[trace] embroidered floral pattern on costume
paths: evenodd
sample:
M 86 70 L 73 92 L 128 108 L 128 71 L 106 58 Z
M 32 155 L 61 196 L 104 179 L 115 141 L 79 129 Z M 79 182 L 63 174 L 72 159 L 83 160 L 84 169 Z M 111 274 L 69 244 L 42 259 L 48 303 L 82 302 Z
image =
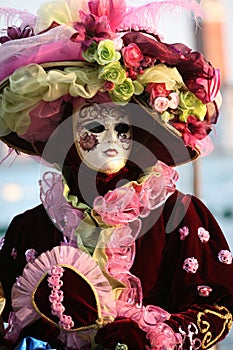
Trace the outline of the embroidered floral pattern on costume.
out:
M 190 323 L 187 328 L 187 331 L 185 331 L 180 327 L 179 326 L 179 331 L 182 336 L 182 343 L 187 343 L 187 340 L 190 344 L 189 350 L 196 350 L 201 349 L 202 343 L 201 345 L 201 341 L 198 337 L 194 337 L 198 334 L 198 329 L 196 325 L 194 323 Z M 179 346 L 177 350 L 181 350 L 184 348 Z
M 25 253 L 26 261 L 29 262 L 33 263 L 38 255 L 38 253 L 35 249 L 31 248 L 32 249 L 28 249 Z
M 183 264 L 183 268 L 187 273 L 191 273 L 193 274 L 197 272 L 199 265 L 197 259 L 196 259 L 193 257 L 185 259 Z
M 213 290 L 212 289 L 212 288 L 206 285 L 201 285 L 197 287 L 198 292 L 201 297 L 208 297 Z
M 185 227 L 179 229 L 180 237 L 181 240 L 185 240 L 185 239 L 189 234 L 189 228 L 187 226 L 183 226 Z
M 63 291 L 61 290 L 60 289 L 64 282 L 60 279 L 63 275 L 64 269 L 60 266 L 53 266 L 48 272 L 49 277 L 48 278 L 48 285 L 51 289 L 52 287 L 51 293 L 49 296 L 49 300 L 51 303 L 51 313 L 59 318 L 59 326 L 66 330 L 69 330 L 74 327 L 74 323 L 71 317 L 71 316 L 66 315 L 64 314 L 65 308 L 62 303 L 62 302 L 64 298 Z
M 198 230 L 198 236 L 201 242 L 204 243 L 208 242 L 210 238 L 210 235 L 208 231 L 202 227 L 199 227 Z
M 232 255 L 230 251 L 228 250 L 221 250 L 218 254 L 218 258 L 221 263 L 227 264 L 231 264 L 232 262 Z
M 222 306 L 215 305 L 216 311 L 207 309 L 203 312 L 199 312 L 197 316 L 197 323 L 199 331 L 203 334 L 204 334 L 204 337 L 202 341 L 202 349 L 208 349 L 216 343 L 227 329 L 230 330 L 232 325 L 232 315 L 228 310 L 226 307 Z M 211 330 L 211 326 L 209 322 L 207 320 L 207 315 L 209 319 L 211 315 L 214 323 L 214 317 L 217 317 L 218 319 L 222 319 L 223 323 L 222 329 L 218 335 L 213 340 L 213 336 Z

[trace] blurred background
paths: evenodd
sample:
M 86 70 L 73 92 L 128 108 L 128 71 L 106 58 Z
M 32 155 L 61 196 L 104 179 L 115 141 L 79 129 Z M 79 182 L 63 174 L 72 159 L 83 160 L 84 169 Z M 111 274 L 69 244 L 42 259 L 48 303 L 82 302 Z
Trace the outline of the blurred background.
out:
M 203 0 L 205 11 L 205 18 L 197 26 L 185 11 L 180 11 L 165 14 L 159 25 L 159 33 L 162 33 L 165 42 L 171 43 L 182 42 L 194 49 L 201 51 L 214 66 L 220 68 L 222 77 L 221 88 L 223 99 L 223 104 L 220 112 L 219 121 L 211 136 L 216 148 L 208 157 L 200 158 L 192 164 L 181 165 L 178 169 L 180 176 L 178 187 L 182 192 L 195 194 L 204 202 L 214 215 L 222 228 L 232 251 L 233 251 L 233 41 L 232 37 L 233 29 L 233 0 Z M 0 235 L 4 234 L 8 225 L 14 216 L 40 203 L 38 181 L 43 170 L 36 159 L 22 154 L 18 156 L 13 152 L 4 162 L 3 160 L 8 154 L 9 150 L 4 144 L 0 144 Z M 5 6 L 28 10 L 34 14 L 42 0 L 33 1 L 29 0 L 0 0 L 0 7 Z M 233 350 L 233 330 L 230 335 L 217 346 L 217 350 Z M 130 3 L 136 6 L 149 1 L 137 0 L 131 0 Z

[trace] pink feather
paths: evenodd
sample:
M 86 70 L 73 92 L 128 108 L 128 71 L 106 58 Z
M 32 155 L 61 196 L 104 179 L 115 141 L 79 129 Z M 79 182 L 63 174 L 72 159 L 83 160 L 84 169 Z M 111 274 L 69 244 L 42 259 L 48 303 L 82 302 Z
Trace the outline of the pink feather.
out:
M 157 35 L 157 30 L 158 24 L 164 12 L 170 12 L 179 9 L 183 8 L 193 13 L 196 20 L 203 17 L 204 13 L 202 6 L 195 0 L 167 0 L 163 1 L 154 1 L 146 4 L 139 7 L 132 7 L 128 9 L 123 17 L 123 21 L 117 29 L 119 30 L 136 29 L 134 30 L 143 29 L 147 30 Z
M 3 21 L 5 26 L 8 27 L 14 25 L 22 27 L 29 25 L 33 27 L 35 26 L 36 20 L 37 19 L 36 15 L 32 14 L 26 10 L 22 10 L 4 7 L 0 7 L 0 20 Z

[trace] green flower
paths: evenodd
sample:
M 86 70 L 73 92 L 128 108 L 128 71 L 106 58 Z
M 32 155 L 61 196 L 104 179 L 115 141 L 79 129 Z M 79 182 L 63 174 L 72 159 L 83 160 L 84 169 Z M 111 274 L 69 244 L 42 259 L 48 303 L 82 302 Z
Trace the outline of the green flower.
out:
M 115 87 L 113 91 L 112 92 L 112 98 L 114 102 L 119 102 L 126 103 L 128 102 L 135 92 L 134 84 L 130 78 L 126 78 L 122 84 L 115 85 Z
M 168 112 L 169 111 L 164 111 L 160 116 L 162 121 L 166 123 L 168 123 L 172 118 L 173 120 L 174 116 L 173 114 Z
M 198 99 L 197 99 L 194 110 L 193 114 L 197 117 L 198 117 L 199 120 L 203 121 L 207 112 L 207 106 L 204 104 Z
M 179 109 L 181 112 L 179 119 L 184 122 L 187 122 L 189 115 L 193 115 L 197 117 L 199 120 L 203 121 L 205 117 L 207 110 L 207 109 L 206 105 L 201 102 L 192 92 L 188 91 L 184 92 L 180 92 L 180 96 L 179 94 L 180 100 L 179 105 Z
M 97 61 L 99 65 L 105 65 L 111 62 L 113 62 L 117 61 L 121 58 L 121 54 L 118 52 L 116 52 L 113 41 L 109 40 L 103 40 L 99 42 L 97 49 L 94 56 L 95 60 Z
M 91 62 L 95 62 L 95 56 L 97 49 L 98 45 L 94 40 L 90 45 L 88 49 L 84 52 L 82 54 L 83 57 L 86 61 Z
M 110 81 L 116 84 L 122 84 L 126 78 L 126 73 L 122 66 L 121 66 L 120 62 L 112 62 L 101 68 L 99 74 L 99 78 L 101 78 L 105 80 Z

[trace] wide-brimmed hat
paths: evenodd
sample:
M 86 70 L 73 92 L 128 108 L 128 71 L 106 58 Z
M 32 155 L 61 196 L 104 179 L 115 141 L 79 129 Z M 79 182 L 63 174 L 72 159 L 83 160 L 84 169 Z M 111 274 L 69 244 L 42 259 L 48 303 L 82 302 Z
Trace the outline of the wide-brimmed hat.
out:
M 203 146 L 208 148 L 209 134 L 218 117 L 218 108 L 220 104 L 220 73 L 201 54 L 182 44 L 165 44 L 157 32 L 157 23 L 163 8 L 177 6 L 177 1 L 152 2 L 137 8 L 128 6 L 125 1 L 113 0 L 94 0 L 87 2 L 61 0 L 48 2 L 40 6 L 37 16 L 12 9 L 0 9 L 0 13 L 7 21 L 6 30 L 1 32 L 0 63 L 2 68 L 0 72 L 0 138 L 11 147 L 23 152 L 41 156 L 48 140 L 60 124 L 87 102 L 95 103 L 112 102 L 121 106 L 131 103 L 137 107 L 135 114 L 140 115 L 141 121 L 135 124 L 134 137 L 154 153 L 156 158 L 170 165 L 175 165 L 195 159 L 201 154 Z M 194 13 L 196 17 L 201 16 L 201 8 L 197 1 L 183 1 L 179 4 Z M 142 130 L 148 117 L 151 121 L 150 130 Z M 20 24 L 14 26 L 14 20 Z

